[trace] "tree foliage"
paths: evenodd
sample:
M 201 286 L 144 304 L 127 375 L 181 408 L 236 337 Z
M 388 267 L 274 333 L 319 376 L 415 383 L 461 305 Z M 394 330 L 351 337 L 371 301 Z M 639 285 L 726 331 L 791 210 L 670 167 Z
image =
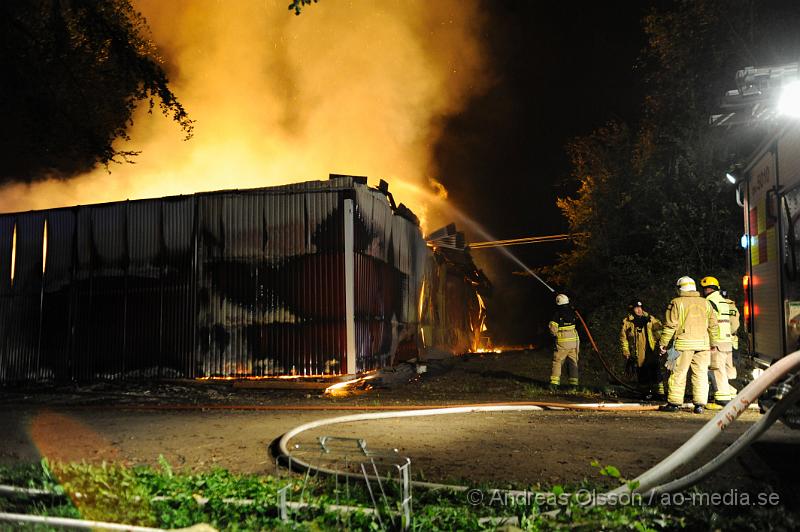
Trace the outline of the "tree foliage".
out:
M 116 138 L 126 139 L 134 110 L 141 101 L 148 101 L 151 109 L 158 105 L 163 113 L 176 121 L 188 138 L 192 132 L 192 121 L 169 87 L 167 76 L 153 44 L 147 37 L 146 21 L 127 0 L 28 0 L 0 3 L 0 114 L 4 121 L 0 143 L 0 182 L 15 180 L 30 181 L 47 177 L 68 177 L 87 170 L 98 164 L 128 159 L 137 153 L 114 148 L 113 143 Z
M 319 1 L 317 0 L 292 0 L 288 7 L 289 11 L 294 11 L 295 15 L 300 15 L 304 6 L 310 5 Z
M 717 275 L 736 297 L 739 276 L 744 270 L 744 257 L 737 245 L 742 231 L 742 211 L 735 203 L 734 190 L 721 179 L 731 162 L 730 138 L 708 127 L 708 120 L 724 91 L 732 87 L 735 71 L 748 65 L 769 64 L 797 56 L 796 36 L 787 21 L 782 2 L 756 2 L 740 0 L 695 0 L 676 3 L 667 10 L 653 10 L 642 22 L 649 42 L 642 54 L 642 67 L 647 87 L 641 122 L 634 127 L 614 122 L 570 143 L 567 148 L 577 189 L 572 196 L 557 200 L 572 232 L 582 234 L 571 251 L 561 255 L 559 263 L 549 274 L 576 294 L 581 305 L 605 318 L 622 315 L 629 300 L 639 297 L 658 315 L 674 292 L 674 281 L 681 276 Z M 777 53 L 776 41 L 785 47 Z M 799 14 L 793 9 L 795 23 Z

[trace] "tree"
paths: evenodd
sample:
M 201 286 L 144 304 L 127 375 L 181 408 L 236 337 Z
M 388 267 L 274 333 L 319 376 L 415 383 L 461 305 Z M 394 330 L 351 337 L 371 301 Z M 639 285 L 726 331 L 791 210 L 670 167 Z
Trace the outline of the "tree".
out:
M 300 15 L 304 6 L 310 5 L 319 1 L 317 0 L 292 0 L 288 7 L 289 11 L 294 11 L 295 15 Z
M 578 186 L 575 194 L 557 201 L 573 232 L 582 235 L 551 272 L 555 279 L 575 292 L 583 306 L 594 311 L 595 319 L 608 328 L 608 320 L 623 313 L 629 299 L 640 298 L 659 314 L 674 292 L 674 280 L 683 275 L 716 275 L 735 294 L 745 263 L 737 246 L 742 230 L 742 212 L 735 203 L 733 190 L 721 179 L 734 157 L 741 157 L 759 135 L 750 133 L 745 141 L 735 143 L 742 152 L 731 153 L 731 139 L 708 127 L 708 120 L 723 93 L 732 85 L 735 71 L 749 64 L 773 64 L 797 56 L 800 49 L 795 30 L 800 14 L 788 8 L 785 2 L 755 2 L 747 0 L 696 0 L 680 2 L 666 10 L 653 10 L 642 23 L 649 42 L 641 57 L 647 89 L 641 121 L 635 129 L 614 122 L 570 143 L 567 148 L 572 162 L 572 177 Z M 783 43 L 778 54 L 774 43 Z
M 29 0 L 0 3 L 0 115 L 4 120 L 0 142 L 0 183 L 14 180 L 31 181 L 48 177 L 66 178 L 90 169 L 99 163 L 128 160 L 137 152 L 116 149 L 112 144 L 116 138 L 127 139 L 127 129 L 132 123 L 132 112 L 141 101 L 148 101 L 151 109 L 158 105 L 163 114 L 175 120 L 188 139 L 192 132 L 192 122 L 169 86 L 167 76 L 152 42 L 146 38 L 147 23 L 127 0 Z

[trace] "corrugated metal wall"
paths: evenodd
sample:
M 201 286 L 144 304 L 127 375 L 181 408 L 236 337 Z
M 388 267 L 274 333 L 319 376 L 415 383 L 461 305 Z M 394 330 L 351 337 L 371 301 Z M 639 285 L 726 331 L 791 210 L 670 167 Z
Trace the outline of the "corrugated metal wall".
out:
M 486 316 L 486 312 L 480 295 L 486 296 L 491 288 L 483 274 L 477 269 L 468 253 L 444 250 L 439 250 L 431 256 L 425 268 L 426 274 L 424 283 L 423 300 L 420 310 L 420 327 L 423 332 L 422 342 L 427 354 L 431 358 L 474 351 L 481 346 L 482 331 Z M 460 259 L 457 263 L 453 258 Z
M 38 377 L 40 365 L 39 358 L 39 335 L 41 322 L 42 274 L 42 256 L 44 232 L 44 216 L 40 213 L 26 213 L 12 218 L 3 218 L 0 222 L 0 258 L 3 262 L 0 272 L 0 297 L 1 329 L 4 364 L 0 365 L 0 380 L 30 380 Z
M 393 364 L 392 358 L 400 345 L 411 344 L 416 349 L 418 331 L 420 290 L 426 259 L 430 253 L 416 225 L 401 217 L 394 214 L 385 197 L 376 191 L 359 187 L 356 191 L 354 220 L 355 284 L 355 314 L 357 366 L 361 372 Z
M 415 342 L 419 288 L 428 251 L 416 224 L 394 213 L 382 193 L 346 178 L 279 187 L 97 205 L 0 216 L 0 383 L 46 379 L 88 381 L 98 379 L 164 377 L 315 375 L 344 373 L 347 366 L 343 200 L 354 199 L 356 368 L 360 372 L 389 364 L 400 342 Z M 45 231 L 47 240 L 45 269 L 42 273 Z
M 342 191 L 316 191 L 299 194 L 291 192 L 268 194 L 223 194 L 199 198 L 198 274 L 201 288 L 198 310 L 198 361 L 202 375 L 315 375 L 340 372 L 344 364 L 345 342 L 344 322 L 343 217 L 341 213 Z

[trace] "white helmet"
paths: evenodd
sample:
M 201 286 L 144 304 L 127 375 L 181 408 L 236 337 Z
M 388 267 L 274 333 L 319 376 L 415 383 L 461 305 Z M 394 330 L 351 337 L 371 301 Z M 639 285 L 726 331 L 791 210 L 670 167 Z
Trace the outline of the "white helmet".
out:
M 560 306 L 569 304 L 569 297 L 564 294 L 558 294 L 555 299 L 556 305 Z
M 687 276 L 683 276 L 677 280 L 676 284 L 678 291 L 682 292 L 691 291 L 696 291 L 696 286 L 695 282 L 692 278 Z

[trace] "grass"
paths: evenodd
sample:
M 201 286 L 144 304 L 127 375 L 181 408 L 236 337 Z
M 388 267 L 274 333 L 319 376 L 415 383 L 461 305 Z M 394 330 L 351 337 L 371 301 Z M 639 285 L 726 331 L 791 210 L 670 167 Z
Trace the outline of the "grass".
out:
M 129 468 L 114 464 L 103 465 L 47 463 L 0 469 L 0 483 L 45 489 L 66 496 L 48 499 L 0 498 L 0 511 L 87 519 L 165 528 L 177 528 L 206 523 L 220 530 L 365 530 L 400 529 L 399 486 L 387 484 L 387 504 L 379 503 L 379 516 L 360 511 L 345 514 L 331 510 L 331 504 L 347 505 L 367 509 L 372 508 L 370 496 L 362 484 L 335 482 L 331 479 L 312 479 L 304 484 L 302 476 L 282 477 L 236 474 L 220 469 L 199 473 L 176 471 L 162 458 L 159 468 L 143 467 Z M 483 496 L 480 504 L 470 504 L 469 494 L 415 489 L 411 530 L 483 530 L 495 528 L 491 522 L 481 524 L 480 518 L 516 518 L 519 527 L 525 530 L 632 530 L 640 531 L 709 528 L 744 528 L 796 529 L 800 523 L 795 515 L 778 508 L 735 509 L 667 507 L 643 504 L 607 506 L 588 506 L 583 504 L 598 484 L 585 481 L 574 486 L 514 486 L 547 495 L 510 498 L 485 486 L 474 486 Z M 289 521 L 281 521 L 278 508 L 278 490 L 289 485 L 287 500 L 308 502 L 310 507 L 290 511 Z M 596 464 L 600 476 L 624 483 L 617 468 Z M 249 499 L 254 504 L 238 504 L 230 499 Z M 49 530 L 39 525 L 28 530 Z

